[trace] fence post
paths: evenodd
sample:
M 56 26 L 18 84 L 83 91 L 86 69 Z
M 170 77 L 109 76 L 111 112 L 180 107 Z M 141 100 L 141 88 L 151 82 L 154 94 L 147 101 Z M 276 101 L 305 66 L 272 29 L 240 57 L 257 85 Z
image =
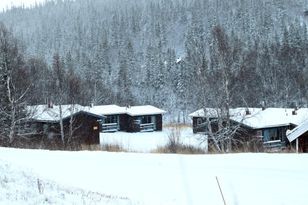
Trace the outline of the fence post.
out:
M 220 191 L 221 195 L 224 205 L 226 205 L 226 204 L 222 190 L 219 183 L 218 177 L 216 175 L 216 180 Z

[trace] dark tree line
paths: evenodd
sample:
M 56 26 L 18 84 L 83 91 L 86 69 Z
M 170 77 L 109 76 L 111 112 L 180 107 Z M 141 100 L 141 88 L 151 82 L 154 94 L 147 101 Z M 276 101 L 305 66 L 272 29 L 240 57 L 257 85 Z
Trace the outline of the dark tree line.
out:
M 152 104 L 173 112 L 192 111 L 204 106 L 211 107 L 261 106 L 261 101 L 268 106 L 289 106 L 295 103 L 300 106 L 307 106 L 307 64 L 308 48 L 307 19 L 303 9 L 308 3 L 304 0 L 293 1 L 283 0 L 268 0 L 254 1 L 232 0 L 219 1 L 203 0 L 145 0 L 136 2 L 132 0 L 123 1 L 119 0 L 110 1 L 92 0 L 88 1 L 78 0 L 73 2 L 65 1 L 52 2 L 30 9 L 17 8 L 0 14 L 0 18 L 22 43 L 23 53 L 23 61 L 31 88 L 28 92 L 27 104 L 40 104 L 52 99 L 56 103 L 103 104 L 116 103 L 121 105 L 136 104 Z

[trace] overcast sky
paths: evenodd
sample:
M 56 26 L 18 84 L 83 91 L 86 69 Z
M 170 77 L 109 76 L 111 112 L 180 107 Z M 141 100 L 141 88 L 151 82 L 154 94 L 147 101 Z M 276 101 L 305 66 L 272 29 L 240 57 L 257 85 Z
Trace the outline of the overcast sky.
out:
M 11 7 L 12 5 L 19 6 L 23 5 L 27 7 L 32 5 L 36 3 L 34 2 L 41 3 L 39 2 L 43 2 L 46 0 L 0 0 L 0 11 L 3 11 L 3 9 L 7 10 L 6 9 Z

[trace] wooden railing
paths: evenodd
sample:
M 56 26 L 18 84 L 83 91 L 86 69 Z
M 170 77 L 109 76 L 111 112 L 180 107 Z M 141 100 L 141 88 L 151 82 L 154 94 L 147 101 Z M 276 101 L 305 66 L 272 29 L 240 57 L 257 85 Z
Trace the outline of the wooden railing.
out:
M 153 123 L 148 123 L 144 124 L 140 124 L 140 131 L 143 132 L 150 132 L 155 130 L 155 124 Z
M 114 132 L 118 131 L 118 123 L 105 123 L 107 124 L 102 124 L 102 132 Z
M 284 148 L 285 145 L 284 144 L 281 140 L 275 140 L 271 141 L 268 141 L 263 143 L 263 145 L 265 149 L 269 149 L 273 150 L 280 149 Z

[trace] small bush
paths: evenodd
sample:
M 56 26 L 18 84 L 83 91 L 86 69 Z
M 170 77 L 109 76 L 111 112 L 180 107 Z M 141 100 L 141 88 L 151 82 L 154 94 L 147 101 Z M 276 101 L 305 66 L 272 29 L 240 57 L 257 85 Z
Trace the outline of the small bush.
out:
M 200 148 L 197 148 L 191 145 L 184 145 L 181 141 L 180 139 L 181 135 L 181 127 L 177 126 L 176 126 L 172 128 L 171 131 L 168 136 L 168 141 L 166 145 L 158 147 L 157 149 L 152 152 L 157 153 L 170 153 L 189 154 L 203 154 L 206 152 Z
M 127 152 L 129 151 L 125 149 L 121 146 L 123 145 L 115 144 L 104 144 L 102 145 L 82 145 L 82 150 L 99 151 L 117 152 Z
M 169 144 L 169 143 L 164 146 L 161 146 L 157 148 L 157 149 L 152 152 L 157 153 L 169 153 L 186 154 L 205 154 L 205 151 L 203 149 L 199 148 L 197 148 L 191 145 L 177 144 Z
M 103 151 L 114 152 L 126 152 L 128 151 L 124 149 L 122 145 L 116 144 L 105 144 L 101 145 L 101 147 Z

